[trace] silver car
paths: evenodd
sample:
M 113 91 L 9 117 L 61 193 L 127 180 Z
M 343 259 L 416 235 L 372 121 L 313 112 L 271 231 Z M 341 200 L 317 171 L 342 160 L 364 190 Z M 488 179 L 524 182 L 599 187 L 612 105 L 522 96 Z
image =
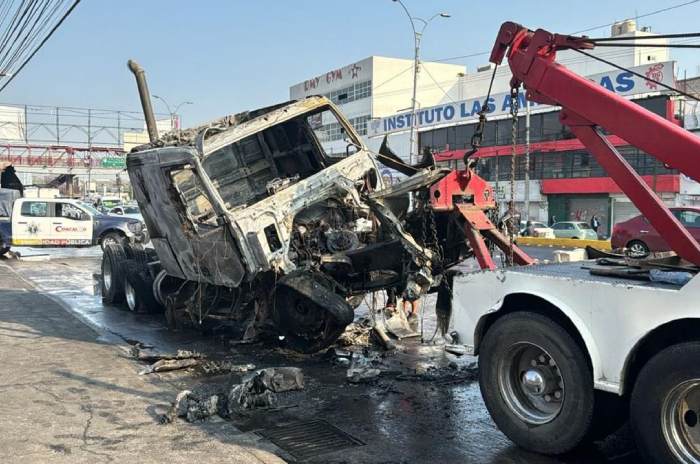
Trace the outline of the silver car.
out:
M 551 228 L 553 229 L 556 238 L 584 239 L 587 240 L 597 240 L 598 236 L 588 223 L 577 221 L 563 221 L 555 223 Z

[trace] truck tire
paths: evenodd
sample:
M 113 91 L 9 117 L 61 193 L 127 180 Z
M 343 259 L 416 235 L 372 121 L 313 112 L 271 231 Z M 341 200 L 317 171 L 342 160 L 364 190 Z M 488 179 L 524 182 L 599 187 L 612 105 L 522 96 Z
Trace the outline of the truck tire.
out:
M 106 246 L 111 245 L 117 245 L 124 246 L 124 236 L 120 233 L 115 231 L 111 231 L 104 234 L 100 240 L 100 244 L 104 252 Z
M 134 259 L 128 259 L 125 266 L 124 285 L 125 299 L 127 307 L 130 311 L 137 312 L 161 312 L 163 308 L 156 300 L 153 293 L 153 282 L 147 264 Z
M 640 454 L 646 462 L 662 464 L 669 463 L 700 463 L 700 365 L 700 342 L 688 342 L 669 347 L 654 356 L 642 369 L 635 383 L 630 402 L 632 431 Z
M 122 246 L 111 244 L 104 248 L 101 267 L 102 273 L 101 285 L 102 293 L 102 298 L 105 303 L 112 304 L 121 303 L 124 299 L 124 284 L 123 286 L 125 272 L 124 268 L 127 258 Z
M 569 333 L 554 321 L 537 313 L 517 312 L 501 317 L 487 332 L 480 348 L 479 379 L 482 396 L 493 420 L 504 434 L 516 444 L 530 451 L 546 454 L 563 454 L 573 449 L 589 438 L 594 416 L 594 394 L 592 373 L 585 354 Z

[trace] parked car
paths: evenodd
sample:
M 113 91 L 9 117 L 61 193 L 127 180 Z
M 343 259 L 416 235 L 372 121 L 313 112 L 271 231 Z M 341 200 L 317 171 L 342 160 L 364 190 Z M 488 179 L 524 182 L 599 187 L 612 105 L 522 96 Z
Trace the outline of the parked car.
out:
M 632 257 L 645 257 L 651 252 L 657 252 L 670 251 L 670 247 L 659 233 L 655 230 L 644 216 L 640 215 L 614 225 L 611 241 L 612 249 L 620 249 L 625 248 L 628 255 Z M 687 229 L 696 240 L 700 241 L 700 208 L 694 207 L 684 207 L 680 208 L 671 208 L 671 211 Z
M 597 240 L 598 236 L 588 223 L 577 221 L 563 221 L 555 223 L 552 227 L 556 238 L 583 239 L 588 240 Z
M 119 205 L 109 210 L 108 214 L 115 215 L 137 219 L 143 222 L 143 217 L 138 206 L 136 205 Z
M 535 234 L 532 235 L 536 237 L 551 238 L 555 237 L 553 230 L 549 226 L 542 222 L 536 221 L 530 221 L 535 230 Z M 520 226 L 520 231 L 519 235 L 524 236 L 528 236 L 527 229 L 527 221 L 521 221 Z

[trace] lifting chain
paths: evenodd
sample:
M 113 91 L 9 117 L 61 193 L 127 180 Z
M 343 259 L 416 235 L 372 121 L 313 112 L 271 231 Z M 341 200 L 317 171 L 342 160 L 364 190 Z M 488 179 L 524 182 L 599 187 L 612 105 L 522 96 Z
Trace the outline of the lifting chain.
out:
M 479 120 L 474 133 L 471 138 L 471 149 L 465 153 L 464 158 L 465 167 L 469 165 L 468 159 L 479 150 L 483 138 L 483 134 L 487 120 L 486 114 L 488 111 L 489 102 L 492 89 L 498 66 L 494 66 L 493 72 L 491 76 L 487 93 L 478 115 L 479 115 Z
M 427 201 L 423 209 L 422 234 L 422 240 L 423 246 L 435 252 L 441 261 L 444 257 L 443 249 L 438 237 L 435 214 L 433 209 Z M 428 228 L 430 228 L 430 237 L 428 237 Z
M 509 211 L 508 210 L 509 221 L 508 225 L 509 245 L 509 251 L 507 261 L 507 266 L 512 266 L 514 262 L 513 253 L 514 255 L 514 236 L 516 227 L 520 227 L 519 220 L 516 216 L 514 196 L 515 187 L 516 165 L 517 140 L 519 100 L 518 99 L 519 95 L 518 87 L 513 86 L 510 93 L 511 103 L 510 112 L 512 120 L 512 139 L 511 162 L 510 189 L 510 196 L 508 205 Z M 518 219 L 518 224 L 514 223 Z

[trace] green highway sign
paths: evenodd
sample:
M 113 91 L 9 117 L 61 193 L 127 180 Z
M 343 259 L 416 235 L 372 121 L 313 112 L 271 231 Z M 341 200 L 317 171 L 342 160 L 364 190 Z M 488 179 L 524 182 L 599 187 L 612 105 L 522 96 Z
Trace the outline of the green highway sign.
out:
M 101 160 L 100 166 L 103 168 L 122 169 L 126 167 L 125 162 L 125 157 L 106 157 Z

